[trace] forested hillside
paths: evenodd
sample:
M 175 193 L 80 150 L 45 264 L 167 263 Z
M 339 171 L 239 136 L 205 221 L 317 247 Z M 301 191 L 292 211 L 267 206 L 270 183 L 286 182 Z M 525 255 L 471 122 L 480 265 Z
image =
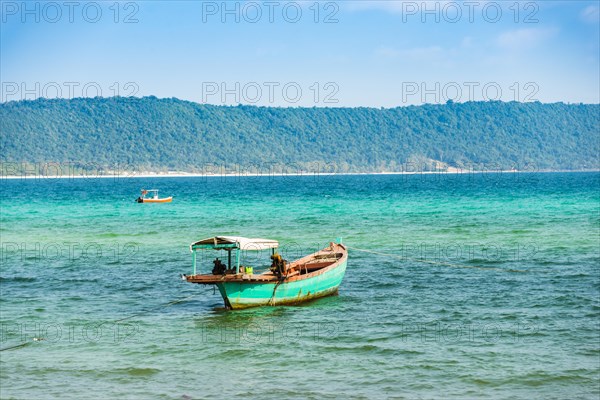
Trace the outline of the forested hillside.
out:
M 279 108 L 244 106 L 235 107 L 204 105 L 173 99 L 115 97 L 21 101 L 0 104 L 0 161 L 24 163 L 69 162 L 110 166 L 116 164 L 134 166 L 140 170 L 163 171 L 201 171 L 208 164 L 250 167 L 286 164 L 309 169 L 317 163 L 327 164 L 329 169 L 339 172 L 356 171 L 402 171 L 407 163 L 420 163 L 428 168 L 443 166 L 475 168 L 480 165 L 522 169 L 527 165 L 540 169 L 599 169 L 600 105 L 580 105 L 528 103 L 476 102 L 456 104 L 412 106 L 389 109 L 359 108 Z

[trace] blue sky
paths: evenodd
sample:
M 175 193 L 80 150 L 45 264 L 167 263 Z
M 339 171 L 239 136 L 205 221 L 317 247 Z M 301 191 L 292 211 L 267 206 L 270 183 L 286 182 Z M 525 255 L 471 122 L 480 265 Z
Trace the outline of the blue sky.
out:
M 391 107 L 415 104 L 490 99 L 551 102 L 600 103 L 600 46 L 599 1 L 473 1 L 469 2 L 429 1 L 356 1 L 318 2 L 310 1 L 220 1 L 48 2 L 1 1 L 1 61 L 2 101 L 41 97 L 66 97 L 125 95 L 171 97 L 212 104 L 247 104 L 285 106 L 352 106 Z

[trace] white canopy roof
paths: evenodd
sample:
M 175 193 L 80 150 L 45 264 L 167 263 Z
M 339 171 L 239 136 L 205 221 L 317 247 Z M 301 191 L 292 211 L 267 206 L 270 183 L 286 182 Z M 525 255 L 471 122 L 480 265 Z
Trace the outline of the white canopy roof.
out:
M 236 244 L 236 247 L 242 250 L 249 251 L 258 251 L 267 249 L 278 248 L 278 241 L 269 239 L 257 238 L 249 238 L 234 236 L 218 236 L 210 238 L 204 239 L 193 243 L 189 246 L 191 250 L 194 245 L 213 245 L 216 250 L 226 247 L 221 247 L 218 245 L 227 245 Z

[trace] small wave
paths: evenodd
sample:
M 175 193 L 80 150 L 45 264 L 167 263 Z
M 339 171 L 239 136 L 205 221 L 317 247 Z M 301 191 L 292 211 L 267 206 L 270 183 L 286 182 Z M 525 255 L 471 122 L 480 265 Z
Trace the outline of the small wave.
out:
M 552 260 L 537 260 L 536 259 L 535 264 L 543 266 L 550 265 L 561 266 L 565 266 L 576 265 L 579 263 L 572 261 L 560 260 L 556 261 Z
M 589 348 L 591 349 L 584 349 L 578 352 L 578 354 L 584 355 L 587 356 L 592 356 L 596 357 L 600 356 L 600 349 L 595 348 L 597 349 Z
M 514 229 L 509 232 L 509 233 L 516 234 L 531 233 L 532 231 L 528 229 Z
M 594 276 L 593 275 L 581 272 L 577 273 L 571 274 L 567 274 L 563 275 L 565 278 L 569 279 L 586 278 L 592 276 Z
M 568 374 L 563 373 L 553 374 L 542 372 L 536 372 L 530 373 L 517 380 L 518 383 L 528 386 L 537 387 L 545 385 L 551 382 L 554 383 L 561 382 L 565 383 L 580 384 L 588 383 L 592 380 L 582 375 L 586 374 L 586 370 L 578 370 L 564 371 L 570 373 Z
M 360 346 L 351 346 L 349 347 L 337 345 L 331 346 L 327 346 L 320 348 L 324 352 L 337 352 L 360 353 L 364 353 L 384 355 L 407 355 L 412 353 L 405 353 L 404 350 L 397 350 L 378 346 L 371 344 L 365 344 Z
M 69 301 L 81 301 L 86 299 L 80 296 L 71 296 L 69 297 L 64 298 L 64 300 Z
M 224 357 L 239 358 L 237 357 L 247 356 L 249 352 L 245 349 L 228 349 L 221 353 L 220 352 L 220 356 Z
M 68 278 L 70 279 L 65 279 L 59 280 L 63 283 L 90 283 L 97 282 L 100 280 L 97 278 Z
M 95 235 L 96 236 L 99 238 L 115 238 L 123 235 L 115 233 L 114 233 L 105 233 L 101 234 Z
M 99 238 L 108 238 L 127 237 L 136 237 L 141 236 L 156 235 L 160 233 L 157 231 L 146 231 L 148 232 L 136 233 L 118 233 L 110 232 L 94 235 L 95 236 Z
M 162 371 L 160 369 L 152 368 L 123 368 L 115 371 L 113 372 L 124 373 L 125 373 L 131 376 L 152 376 Z
M 398 288 L 401 284 L 397 282 L 386 282 L 370 281 L 372 282 L 368 282 L 365 286 L 369 288 L 376 288 L 380 289 L 391 288 Z
M 0 282 L 32 282 L 36 281 L 36 278 L 34 277 L 0 277 Z

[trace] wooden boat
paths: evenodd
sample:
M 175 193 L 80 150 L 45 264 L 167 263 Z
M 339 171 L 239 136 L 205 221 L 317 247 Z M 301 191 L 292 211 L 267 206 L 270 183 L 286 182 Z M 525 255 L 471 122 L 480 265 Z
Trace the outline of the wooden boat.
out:
M 276 252 L 279 245 L 277 241 L 266 239 L 252 239 L 240 237 L 219 236 L 194 242 L 190 246 L 193 263 L 193 274 L 182 276 L 187 282 L 206 285 L 216 285 L 228 309 L 240 309 L 257 306 L 297 304 L 308 300 L 336 294 L 344 276 L 347 262 L 347 249 L 343 244 L 331 242 L 328 247 L 289 263 Z M 270 250 L 272 263 L 265 271 L 254 273 L 254 268 L 240 264 L 240 252 L 245 251 L 263 251 Z M 197 273 L 197 250 L 223 250 L 227 252 L 228 265 L 223 264 L 218 258 L 212 262 L 214 266 L 212 273 Z
M 165 198 L 159 198 L 157 189 L 153 189 L 147 190 L 142 189 L 141 196 L 136 199 L 136 202 L 141 203 L 168 203 L 172 201 L 172 196 Z

